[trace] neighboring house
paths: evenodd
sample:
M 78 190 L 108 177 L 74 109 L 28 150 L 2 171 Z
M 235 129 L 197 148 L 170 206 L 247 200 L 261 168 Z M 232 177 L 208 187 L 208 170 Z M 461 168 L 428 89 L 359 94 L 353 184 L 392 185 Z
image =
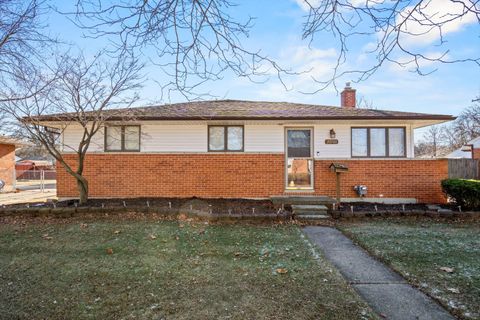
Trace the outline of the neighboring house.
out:
M 353 186 L 365 184 L 368 188 L 366 199 L 373 201 L 416 202 L 445 202 L 439 182 L 448 176 L 447 159 L 414 159 L 414 129 L 453 120 L 453 116 L 364 109 L 355 108 L 355 90 L 347 86 L 341 94 L 342 107 L 276 102 L 239 101 L 229 100 L 193 102 L 138 108 L 131 111 L 135 120 L 125 121 L 123 117 L 111 116 L 107 125 L 94 140 L 87 155 L 84 174 L 89 182 L 90 198 L 168 197 L 247 198 L 265 198 L 275 195 L 317 195 L 336 196 L 336 176 L 329 168 L 332 162 L 348 165 L 349 171 L 341 174 L 341 195 L 343 201 L 359 200 Z M 65 158 L 73 163 L 76 157 L 74 152 L 82 133 L 80 126 L 68 123 L 68 114 L 38 117 L 42 123 L 55 129 L 67 125 L 61 137 L 64 146 Z M 65 198 L 78 196 L 75 180 L 57 165 L 57 197 Z
M 55 179 L 55 168 L 53 160 L 46 159 L 41 157 L 30 157 L 26 159 L 20 159 L 16 161 L 15 166 L 16 173 L 17 179 L 38 179 L 40 170 L 44 172 L 45 179 Z
M 472 159 L 480 159 L 480 137 L 478 137 L 470 141 L 464 146 L 452 152 L 446 156 L 446 158 L 455 159 L 463 158 Z
M 15 150 L 25 145 L 25 143 L 13 138 L 5 136 L 0 136 L 0 179 L 5 183 L 5 187 L 1 191 L 10 191 L 15 190 L 16 179 L 15 172 Z

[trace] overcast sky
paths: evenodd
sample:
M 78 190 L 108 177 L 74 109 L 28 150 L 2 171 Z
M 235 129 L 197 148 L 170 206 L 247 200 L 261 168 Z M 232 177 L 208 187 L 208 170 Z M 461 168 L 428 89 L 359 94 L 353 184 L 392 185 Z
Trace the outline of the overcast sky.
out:
M 221 98 L 236 99 L 299 102 L 332 105 L 338 105 L 340 98 L 334 88 L 330 87 L 313 95 L 306 95 L 299 91 L 315 91 L 319 85 L 311 80 L 311 76 L 326 80 L 331 73 L 338 50 L 330 34 L 319 34 L 312 44 L 301 40 L 302 23 L 307 12 L 302 0 L 237 0 L 238 6 L 232 9 L 232 15 L 242 21 L 249 16 L 256 18 L 249 38 L 244 41 L 245 46 L 253 50 L 260 50 L 278 62 L 283 66 L 297 70 L 311 70 L 307 73 L 286 79 L 287 86 L 292 89 L 288 91 L 273 77 L 265 83 L 253 83 L 227 73 L 222 81 L 206 84 L 206 88 L 213 94 Z M 375 107 L 380 109 L 450 114 L 456 115 L 465 107 L 470 105 L 473 98 L 480 94 L 480 69 L 472 64 L 454 64 L 450 65 L 436 64 L 426 65 L 427 70 L 439 69 L 429 76 L 419 76 L 407 68 L 403 68 L 387 63 L 374 76 L 363 82 L 352 84 L 357 90 L 357 96 L 362 96 Z M 445 37 L 452 49 L 450 55 L 463 56 L 467 55 L 480 56 L 480 44 L 477 21 L 467 18 L 449 25 Z M 51 32 L 87 51 L 93 52 L 105 45 L 106 39 L 96 40 L 82 38 L 82 32 L 60 14 L 52 14 L 48 20 Z M 144 101 L 156 101 L 160 99 L 158 87 L 152 80 L 162 83 L 165 79 L 161 71 L 154 67 L 148 67 L 146 71 L 148 80 L 140 94 Z M 347 65 L 352 66 L 368 65 L 372 57 L 366 53 L 370 44 L 366 39 L 351 46 Z M 438 53 L 438 34 L 432 33 L 425 36 L 410 39 L 409 45 L 433 56 Z M 435 10 L 446 11 L 453 9 L 447 5 L 447 0 L 432 0 Z M 66 2 L 58 1 L 57 6 L 63 10 L 67 10 Z M 173 96 L 170 102 L 182 101 L 181 97 Z M 349 79 L 345 78 L 340 80 L 342 84 Z

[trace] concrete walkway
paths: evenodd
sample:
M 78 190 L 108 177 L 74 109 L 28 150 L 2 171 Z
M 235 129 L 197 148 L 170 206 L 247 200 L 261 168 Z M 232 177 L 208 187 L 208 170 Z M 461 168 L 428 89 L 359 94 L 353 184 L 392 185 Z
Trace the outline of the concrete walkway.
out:
M 410 285 L 398 274 L 394 272 L 382 263 L 373 258 L 336 229 L 328 227 L 309 226 L 302 229 L 308 238 L 322 250 L 325 256 L 342 274 L 370 306 L 379 314 L 388 319 L 442 319 L 455 319 L 438 304 L 420 291 Z

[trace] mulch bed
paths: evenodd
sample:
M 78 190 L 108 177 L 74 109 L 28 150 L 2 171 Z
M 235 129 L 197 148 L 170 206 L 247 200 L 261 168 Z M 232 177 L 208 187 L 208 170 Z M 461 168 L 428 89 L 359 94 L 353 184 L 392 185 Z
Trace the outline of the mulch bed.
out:
M 132 199 L 90 199 L 87 204 L 81 206 L 84 207 L 97 208 L 106 207 L 104 208 L 138 207 L 146 207 L 144 206 L 177 209 L 194 210 L 198 210 L 215 214 L 240 214 L 244 215 L 253 214 L 273 214 L 278 213 L 279 208 L 274 206 L 270 200 L 236 199 L 213 199 L 191 198 L 136 198 Z M 73 200 L 55 202 L 55 207 L 76 207 L 77 201 Z M 40 204 L 30 204 L 29 207 L 54 207 L 54 203 L 42 203 Z M 26 204 L 18 205 L 6 206 L 16 208 L 24 208 Z
M 351 203 L 343 203 L 336 209 L 339 211 L 351 211 L 352 207 L 354 211 L 366 212 L 383 211 L 401 211 L 406 210 L 404 211 L 419 210 L 427 210 L 427 204 L 388 204 L 376 203 L 354 202 Z
M 90 199 L 86 205 L 79 206 L 77 200 L 69 200 L 57 202 L 30 204 L 20 204 L 5 206 L 5 208 L 13 208 L 20 209 L 28 207 L 32 208 L 70 208 L 79 210 L 90 208 L 91 211 L 95 211 L 95 208 L 111 208 L 112 210 L 123 209 L 142 212 L 144 208 L 161 208 L 176 212 L 189 211 L 193 211 L 202 212 L 214 215 L 247 216 L 286 214 L 292 214 L 291 207 L 287 205 L 283 208 L 276 206 L 269 200 L 237 199 L 209 199 L 192 197 L 194 198 L 143 198 L 121 199 Z M 426 204 L 389 204 L 358 202 L 352 203 L 343 203 L 332 212 L 333 217 L 343 217 L 371 215 L 373 216 L 396 215 L 410 215 L 416 212 L 420 212 L 424 213 L 430 211 Z M 458 212 L 458 207 L 450 205 L 443 205 L 440 207 L 450 209 L 454 212 Z

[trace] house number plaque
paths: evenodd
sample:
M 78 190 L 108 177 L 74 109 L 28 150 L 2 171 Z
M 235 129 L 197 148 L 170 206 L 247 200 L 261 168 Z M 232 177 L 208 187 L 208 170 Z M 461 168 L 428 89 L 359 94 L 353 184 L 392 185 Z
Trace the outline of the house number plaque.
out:
M 325 144 L 338 144 L 338 139 L 326 139 L 325 142 Z

